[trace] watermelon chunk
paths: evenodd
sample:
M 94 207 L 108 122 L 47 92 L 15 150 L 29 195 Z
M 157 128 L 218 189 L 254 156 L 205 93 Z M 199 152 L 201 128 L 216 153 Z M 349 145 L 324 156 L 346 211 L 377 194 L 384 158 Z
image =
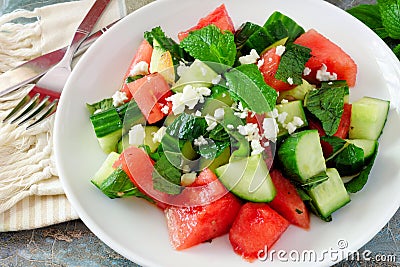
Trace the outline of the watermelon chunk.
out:
M 277 191 L 277 194 L 273 200 L 269 205 L 292 224 L 296 225 L 305 229 L 309 229 L 310 221 L 309 212 L 306 207 L 293 184 L 289 180 L 285 178 L 279 170 L 276 169 L 272 171 L 271 170 L 270 174 L 275 187 Z
M 229 232 L 229 240 L 235 252 L 250 262 L 256 260 L 261 250 L 265 252 L 265 248 L 270 249 L 273 245 L 276 242 L 289 226 L 289 222 L 265 203 L 256 203 L 248 202 L 242 206 Z
M 182 250 L 207 241 L 211 240 L 228 232 L 240 209 L 242 203 L 232 194 L 227 191 L 224 196 L 206 205 L 200 206 L 190 206 L 186 207 L 170 206 L 164 210 L 165 213 L 170 240 L 172 247 L 177 250 Z M 218 182 L 217 178 L 213 172 L 206 169 L 208 171 L 201 173 L 194 183 L 197 186 L 204 185 L 205 183 Z
M 264 80 L 266 83 L 277 91 L 282 91 L 289 90 L 295 87 L 297 85 L 290 85 L 289 83 L 276 79 L 275 76 L 279 66 L 281 56 L 276 53 L 276 49 L 277 48 L 273 47 L 261 55 L 261 59 L 260 59 L 263 63 L 259 68 L 262 74 L 263 74 Z
M 311 49 L 311 57 L 305 66 L 311 69 L 311 73 L 303 77 L 311 83 L 318 84 L 319 82 L 316 77 L 317 71 L 322 68 L 323 64 L 327 67 L 327 71 L 331 73 L 337 73 L 337 80 L 346 80 L 349 86 L 352 87 L 356 84 L 357 66 L 353 59 L 337 45 L 321 34 L 314 29 L 311 29 L 299 37 L 293 42 Z
M 181 41 L 186 37 L 188 36 L 189 32 L 200 29 L 208 25 L 213 24 L 223 31 L 227 30 L 232 32 L 233 34 L 235 30 L 233 23 L 231 18 L 228 13 L 224 4 L 222 4 L 213 11 L 203 18 L 201 18 L 195 26 L 185 31 L 180 32 L 178 35 L 178 39 Z

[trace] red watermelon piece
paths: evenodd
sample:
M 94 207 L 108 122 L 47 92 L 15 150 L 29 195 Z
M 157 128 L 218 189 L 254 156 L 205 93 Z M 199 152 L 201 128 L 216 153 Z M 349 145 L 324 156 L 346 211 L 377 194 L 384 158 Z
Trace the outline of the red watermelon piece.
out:
M 242 206 L 229 232 L 229 239 L 234 250 L 238 254 L 248 261 L 252 261 L 256 260 L 261 250 L 265 251 L 265 248 L 270 249 L 288 227 L 290 223 L 265 203 L 258 203 L 248 202 Z
M 276 53 L 276 49 L 275 47 L 268 50 L 263 54 L 261 55 L 261 59 L 260 59 L 263 63 L 259 68 L 262 74 L 263 74 L 264 80 L 266 83 L 277 91 L 282 91 L 289 90 L 295 87 L 297 85 L 290 85 L 289 83 L 279 80 L 275 78 L 275 75 L 278 69 L 281 57 L 281 56 Z
M 181 41 L 186 37 L 188 36 L 189 32 L 200 29 L 208 25 L 213 24 L 223 31 L 227 30 L 232 32 L 233 33 L 235 31 L 233 23 L 231 18 L 228 13 L 224 4 L 222 4 L 213 11 L 203 18 L 201 18 L 195 26 L 185 31 L 179 33 L 177 38 Z
M 225 190 L 225 194 L 220 198 L 206 205 L 200 206 L 169 206 L 164 210 L 171 244 L 174 249 L 178 250 L 182 250 L 204 242 L 209 241 L 228 232 L 240 209 L 241 205 L 241 201 Z M 218 183 L 223 187 L 213 172 L 208 169 L 204 169 L 191 186 L 202 186 L 213 183 Z M 203 192 L 203 197 L 207 197 L 214 192 Z M 214 191 L 215 187 L 211 187 L 208 190 Z M 203 187 L 206 191 L 208 188 Z
M 337 45 L 321 34 L 314 29 L 310 29 L 310 30 L 298 37 L 294 43 L 310 48 L 312 57 L 308 61 L 305 66 L 311 69 L 311 73 L 303 76 L 305 79 L 314 84 L 321 82 L 316 79 L 316 72 L 325 64 L 328 72 L 337 74 L 337 80 L 346 80 L 349 86 L 352 87 L 356 84 L 357 65 L 351 57 Z
M 286 219 L 292 224 L 296 225 L 305 229 L 309 229 L 310 221 L 309 212 L 293 184 L 286 178 L 282 174 L 279 170 L 276 169 L 270 172 L 271 177 L 277 192 L 275 197 L 272 202 L 269 203 L 270 207 L 271 207 Z

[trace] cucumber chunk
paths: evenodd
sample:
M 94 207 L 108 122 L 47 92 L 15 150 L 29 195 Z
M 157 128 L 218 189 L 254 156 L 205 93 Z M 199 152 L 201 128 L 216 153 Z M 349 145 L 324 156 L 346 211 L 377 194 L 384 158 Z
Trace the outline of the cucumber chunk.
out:
M 382 132 L 384 126 L 387 119 L 390 103 L 389 101 L 368 97 L 364 97 L 357 101 L 352 104 L 351 120 L 350 124 L 349 137 L 351 139 L 362 139 L 377 140 L 380 136 Z
M 269 171 L 265 162 L 260 154 L 254 155 L 247 158 L 243 158 L 229 163 L 225 165 L 218 167 L 215 171 L 220 180 L 228 190 L 239 197 L 252 202 L 268 202 L 272 201 L 276 194 L 276 191 L 269 174 Z
M 295 100 L 297 101 L 292 101 L 287 103 L 281 104 L 276 105 L 276 110 L 277 108 L 279 114 L 287 113 L 287 115 L 285 120 L 282 125 L 282 123 L 278 121 L 278 125 L 279 129 L 278 138 L 284 136 L 288 135 L 288 131 L 286 127 L 285 129 L 285 125 L 294 121 L 292 120 L 296 117 L 300 118 L 303 122 L 303 124 L 298 126 L 297 127 L 297 128 L 301 128 L 307 126 L 308 126 L 308 124 L 306 116 L 303 107 L 303 102 L 299 100 Z
M 337 170 L 334 168 L 329 168 L 325 171 L 329 178 L 325 181 L 313 187 L 308 191 L 309 195 L 312 199 L 313 205 L 317 210 L 323 218 L 328 218 L 331 214 L 345 205 L 350 202 L 350 197 Z
M 191 85 L 194 87 L 209 87 L 213 84 L 213 80 L 217 78 L 218 74 L 206 64 L 201 61 L 196 59 L 190 66 L 182 75 L 171 89 L 172 91 L 177 92 L 182 92 L 185 85 Z
M 322 149 L 320 143 L 319 135 L 317 130 L 306 130 L 294 134 L 288 137 L 282 144 L 278 150 L 278 157 L 283 166 L 284 172 L 293 179 L 301 183 L 306 183 L 308 179 L 325 171 L 326 167 Z
M 303 78 L 303 83 L 299 85 L 292 89 L 284 91 L 281 91 L 278 97 L 277 102 L 279 103 L 284 99 L 291 101 L 296 100 L 304 100 L 305 96 L 307 93 L 315 88 L 316 87 L 312 85 L 305 80 Z
M 346 141 L 349 143 L 356 145 L 358 147 L 363 149 L 364 153 L 364 162 L 368 163 L 374 155 L 375 153 L 375 151 L 378 145 L 378 143 L 376 140 L 360 139 L 347 139 Z
M 111 152 L 104 161 L 91 180 L 92 183 L 98 187 L 100 187 L 101 184 L 114 172 L 114 168 L 112 166 L 119 157 L 121 155 L 115 152 Z

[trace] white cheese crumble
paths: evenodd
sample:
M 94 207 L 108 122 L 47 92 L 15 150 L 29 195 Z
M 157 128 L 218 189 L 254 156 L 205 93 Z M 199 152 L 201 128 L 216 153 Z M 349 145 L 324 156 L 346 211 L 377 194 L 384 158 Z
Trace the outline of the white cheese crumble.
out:
M 293 85 L 294 81 L 293 83 L 293 78 L 289 77 L 287 79 L 287 83 L 291 85 Z
M 144 127 L 140 124 L 136 124 L 138 125 L 134 125 L 130 130 L 128 134 L 129 138 L 129 144 L 131 145 L 138 146 L 143 144 L 144 142 L 145 135 L 145 131 Z
M 242 119 L 245 119 L 248 115 L 249 110 L 247 108 L 243 108 L 243 106 L 241 102 L 239 102 L 237 106 L 232 106 L 233 109 L 237 111 L 233 113 L 235 114 L 234 115 Z
M 203 145 L 207 145 L 208 143 L 208 142 L 202 135 L 198 137 L 199 138 L 194 139 L 193 143 L 194 145 L 199 147 Z
M 277 117 L 278 122 L 282 124 L 283 126 L 285 123 L 285 121 L 288 115 L 288 113 L 286 112 L 281 112 L 283 113 L 279 113 Z
M 128 98 L 125 92 L 117 91 L 113 94 L 112 98 L 113 100 L 113 106 L 116 107 L 117 107 L 125 103 L 126 100 L 128 100 Z
M 189 68 L 189 66 L 186 66 L 186 64 L 184 62 L 180 61 L 176 71 L 177 71 L 177 74 L 180 78 Z
M 252 49 L 249 55 L 247 55 L 239 57 L 239 61 L 242 65 L 247 64 L 252 64 L 256 63 L 260 56 L 259 55 L 255 49 Z
M 234 128 L 235 127 L 231 124 L 228 124 L 227 127 L 228 129 L 233 130 Z
M 220 121 L 224 119 L 224 110 L 223 108 L 219 108 L 215 110 L 214 114 L 214 118 L 218 121 Z
M 149 74 L 149 65 L 148 63 L 144 61 L 139 61 L 141 62 L 136 63 L 131 70 L 129 74 L 131 76 L 141 75 L 145 75 Z
M 331 72 L 327 71 L 327 66 L 324 64 L 322 64 L 321 68 L 317 71 L 316 76 L 316 78 L 320 81 L 326 81 L 337 80 L 337 74 L 333 72 L 334 73 L 329 73 Z
M 279 56 L 282 56 L 286 49 L 286 47 L 282 45 L 278 45 L 276 48 L 275 54 Z
M 211 80 L 213 81 L 211 81 L 213 85 L 216 85 L 220 83 L 222 77 L 220 76 L 222 75 L 217 75 L 216 77 Z
M 183 173 L 187 173 L 191 172 L 190 166 L 188 165 L 183 165 L 182 167 L 182 171 Z
M 275 107 L 273 110 L 267 113 L 268 116 L 272 118 L 277 118 L 279 113 L 278 112 L 278 111 Z
M 188 173 L 184 173 L 181 177 L 181 185 L 183 186 L 187 186 L 191 184 L 195 181 L 196 177 L 197 177 L 196 172 L 190 172 Z
M 206 122 L 208 126 L 206 129 L 208 131 L 210 131 L 214 129 L 217 125 L 216 119 L 212 116 L 208 114 L 205 117 Z
M 177 93 L 165 99 L 172 102 L 172 110 L 175 115 L 180 114 L 185 111 L 185 107 L 188 107 L 188 109 L 192 109 L 199 103 L 204 103 L 204 98 L 205 96 L 209 96 L 211 94 L 211 90 L 209 88 L 205 87 L 194 87 L 191 85 L 186 85 L 183 89 L 183 93 Z
M 264 151 L 264 149 L 261 144 L 260 140 L 252 140 L 251 142 L 251 146 L 252 150 L 251 155 L 255 155 L 260 154 Z
M 262 59 L 261 59 L 257 62 L 257 66 L 259 69 L 264 65 L 264 61 L 265 61 L 263 57 Z
M 285 127 L 288 131 L 289 134 L 291 134 L 298 128 L 291 122 L 290 122 L 286 124 Z
M 164 114 L 168 114 L 169 112 L 169 106 L 168 105 L 164 105 L 161 109 L 161 112 Z
M 166 132 L 167 128 L 164 126 L 162 126 L 157 132 L 153 132 L 152 135 L 153 136 L 152 141 L 155 143 L 161 143 L 161 141 Z
M 194 114 L 195 117 L 201 117 L 202 115 L 201 111 L 197 110 L 196 111 Z
M 279 129 L 277 124 L 275 120 L 275 118 L 264 118 L 262 128 L 263 126 L 264 134 L 265 138 L 273 142 L 276 142 Z
M 285 104 L 289 102 L 287 99 L 282 99 L 281 102 L 281 104 Z
M 257 124 L 253 123 L 248 123 L 245 125 L 239 125 L 237 128 L 238 132 L 242 135 L 245 136 L 248 141 L 256 140 L 260 140 L 259 130 Z
M 306 67 L 305 67 L 303 71 L 303 75 L 306 76 L 310 74 L 312 70 L 310 68 Z

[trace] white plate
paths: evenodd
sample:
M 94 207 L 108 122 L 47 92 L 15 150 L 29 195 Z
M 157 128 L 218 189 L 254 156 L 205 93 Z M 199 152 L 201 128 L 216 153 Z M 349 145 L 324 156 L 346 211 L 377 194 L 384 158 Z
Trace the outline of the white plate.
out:
M 74 70 L 62 95 L 57 113 L 55 127 L 55 153 L 60 177 L 69 200 L 83 221 L 99 238 L 116 251 L 136 263 L 147 266 L 268 266 L 288 265 L 275 255 L 272 263 L 258 261 L 250 265 L 233 252 L 226 235 L 212 241 L 181 252 L 174 251 L 169 244 L 165 220 L 161 211 L 140 199 L 109 200 L 90 183 L 90 179 L 99 167 L 106 156 L 99 148 L 89 120 L 85 105 L 110 96 L 118 89 L 129 63 L 145 32 L 155 26 L 161 25 L 168 35 L 175 38 L 178 32 L 195 25 L 198 20 L 222 3 L 216 0 L 198 1 L 163 0 L 155 2 L 129 15 L 104 35 L 87 51 Z M 282 259 L 296 256 L 294 251 L 313 250 L 318 257 L 306 266 L 331 264 L 345 257 L 348 252 L 355 251 L 372 238 L 389 220 L 399 207 L 400 199 L 398 192 L 400 185 L 400 140 L 398 136 L 400 101 L 398 86 L 400 82 L 400 69 L 399 62 L 384 43 L 371 31 L 345 12 L 323 1 L 313 0 L 285 0 L 279 1 L 247 0 L 243 1 L 224 1 L 236 27 L 246 20 L 262 24 L 272 12 L 277 10 L 291 17 L 306 29 L 314 28 L 335 42 L 353 57 L 359 68 L 356 87 L 351 90 L 351 99 L 355 100 L 365 95 L 392 100 L 390 113 L 385 130 L 381 138 L 379 155 L 374 166 L 367 185 L 362 191 L 352 197 L 351 203 L 333 215 L 333 223 L 324 223 L 312 215 L 311 228 L 308 232 L 292 225 L 272 249 L 278 250 L 282 249 L 289 253 Z M 332 257 L 325 256 L 325 261 L 321 261 L 324 250 L 335 251 Z M 345 250 L 339 247 L 347 244 Z

